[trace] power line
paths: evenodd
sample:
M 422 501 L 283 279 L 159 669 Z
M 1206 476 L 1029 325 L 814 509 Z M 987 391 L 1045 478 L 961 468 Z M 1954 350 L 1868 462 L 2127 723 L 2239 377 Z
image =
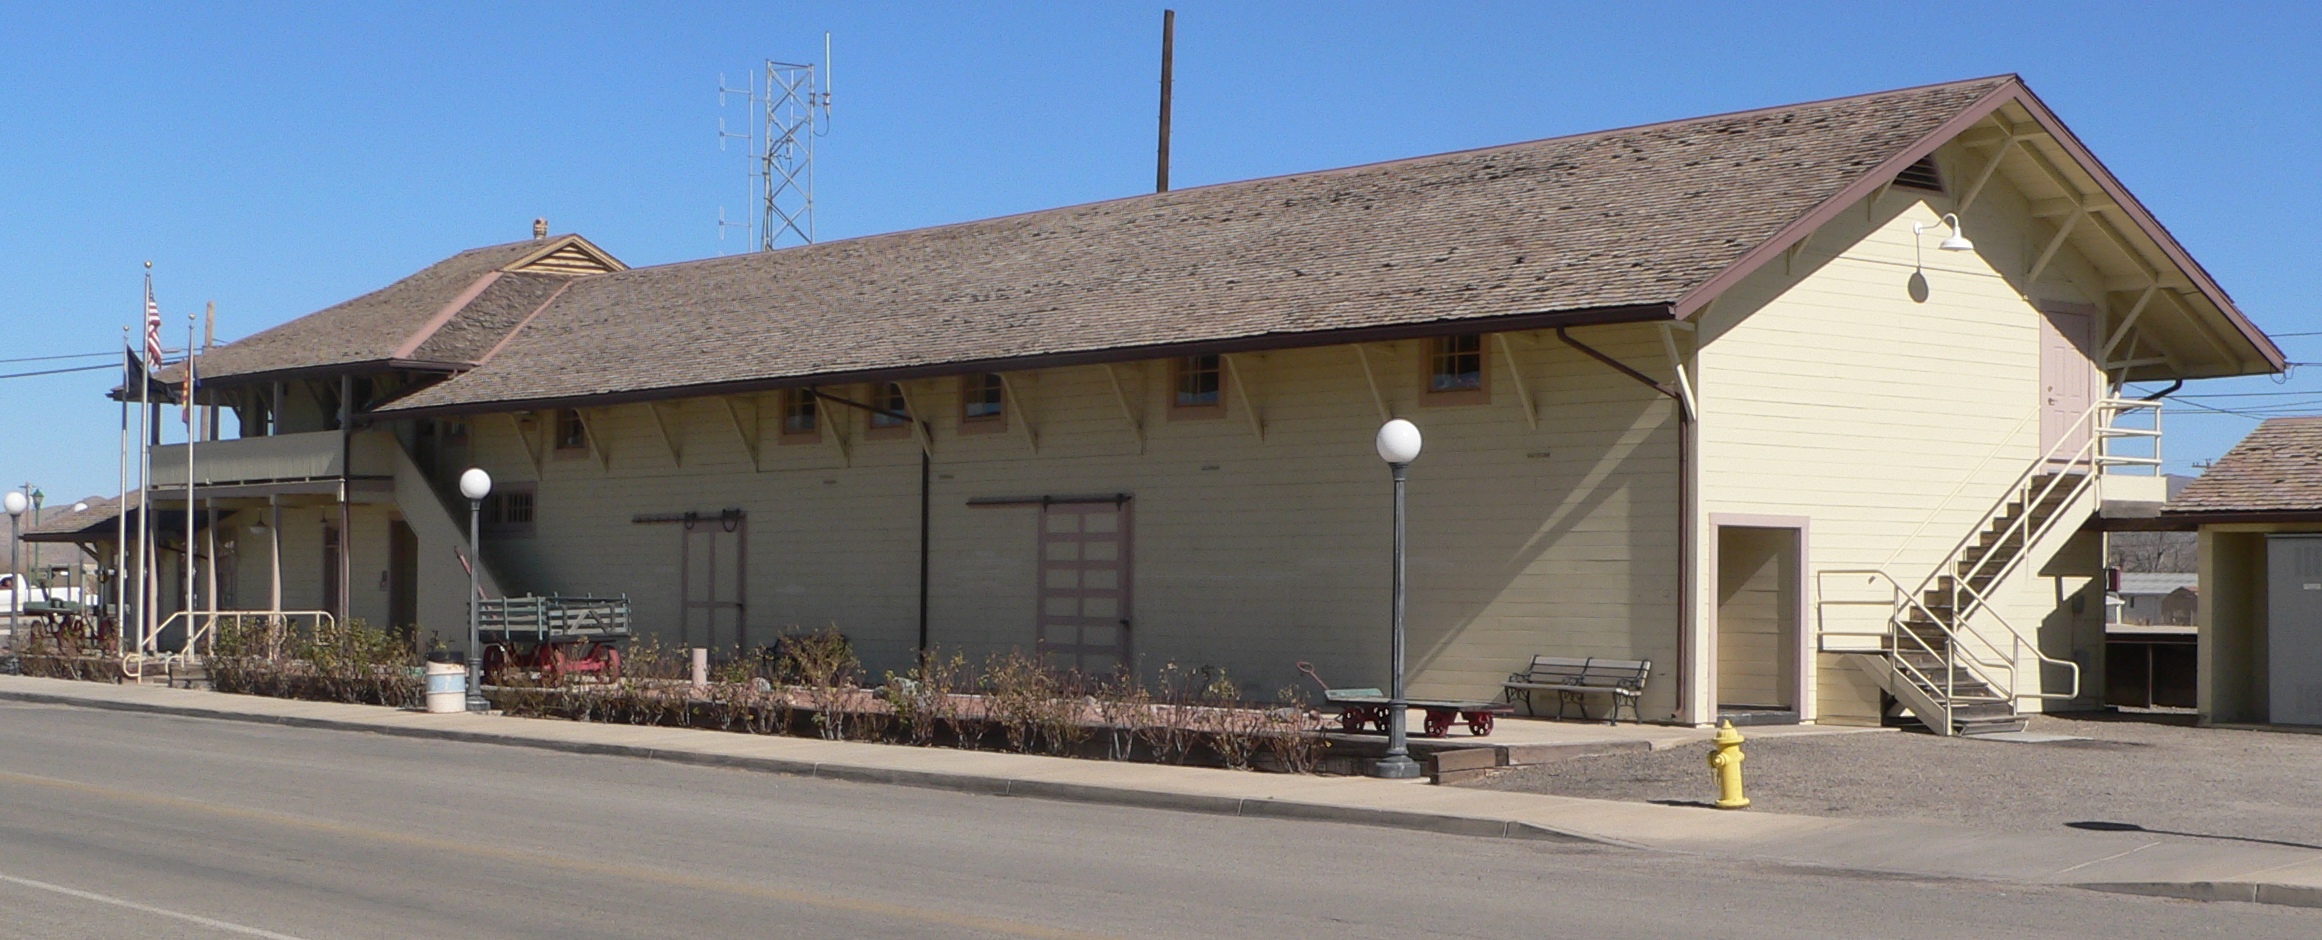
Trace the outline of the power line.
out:
M 0 374 L 0 379 L 8 379 L 71 373 L 115 369 L 121 367 L 108 363 L 98 365 L 8 374 Z
M 95 353 L 77 354 L 67 354 L 13 358 L 0 358 L 0 363 L 13 363 L 72 359 L 125 356 L 125 351 L 112 351 Z

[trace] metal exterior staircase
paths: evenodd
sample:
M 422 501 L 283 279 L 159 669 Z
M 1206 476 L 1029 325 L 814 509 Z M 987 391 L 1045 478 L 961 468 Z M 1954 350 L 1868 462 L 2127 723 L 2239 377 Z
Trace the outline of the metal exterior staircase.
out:
M 1823 650 L 1844 653 L 1912 716 L 1938 735 L 1969 735 L 2021 730 L 2026 722 L 2018 706 L 2025 698 L 2070 699 L 2080 695 L 2081 671 L 2078 662 L 2049 655 L 2035 639 L 2008 621 L 1990 599 L 2012 574 L 2045 561 L 2079 525 L 2098 509 L 2100 477 L 2118 467 L 2159 470 L 2159 401 L 2104 399 L 2092 406 L 2077 425 L 2087 433 L 2068 435 L 2015 478 L 1975 525 L 1914 588 L 1907 588 L 1884 569 L 1828 569 L 1816 574 L 1826 625 L 1830 607 L 1842 605 L 1885 605 L 1883 626 L 1866 634 L 1824 629 Z M 1871 588 L 1870 597 L 1863 600 L 1833 599 L 1832 578 Z M 2152 456 L 2116 455 L 2113 443 L 2125 439 L 2151 440 Z M 2064 691 L 2051 691 L 2044 680 L 2050 667 L 2069 675 Z M 2148 414 L 2151 427 L 2124 426 L 2124 415 Z M 1875 641 L 1868 649 L 1835 642 L 1850 637 Z

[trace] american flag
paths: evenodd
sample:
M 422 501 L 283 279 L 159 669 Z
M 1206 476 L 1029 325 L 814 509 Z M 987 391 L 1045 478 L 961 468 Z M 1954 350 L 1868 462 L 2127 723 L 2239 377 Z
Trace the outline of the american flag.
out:
M 151 275 L 147 274 L 145 286 L 145 353 L 149 369 L 158 370 L 162 363 L 164 352 L 160 334 L 162 320 L 152 289 Z

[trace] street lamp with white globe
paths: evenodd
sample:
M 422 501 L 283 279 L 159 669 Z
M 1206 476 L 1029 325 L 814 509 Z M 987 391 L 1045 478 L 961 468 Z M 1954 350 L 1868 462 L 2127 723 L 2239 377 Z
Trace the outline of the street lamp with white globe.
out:
M 9 627 L 9 644 L 12 648 L 17 642 L 19 616 L 25 591 L 25 587 L 20 565 L 19 548 L 21 544 L 19 523 L 22 514 L 29 507 L 27 497 L 21 491 L 9 491 L 0 500 L 0 508 L 4 508 L 11 521 Z
M 1370 774 L 1375 777 L 1405 779 L 1418 777 L 1423 769 L 1408 756 L 1405 726 L 1407 707 L 1405 697 L 1405 489 L 1408 467 L 1421 453 L 1422 437 L 1415 425 L 1405 419 L 1389 420 L 1378 432 L 1375 443 L 1379 457 L 1389 465 L 1393 481 L 1393 551 L 1391 639 L 1390 645 L 1391 679 L 1389 692 L 1388 753 L 1371 767 Z
M 487 712 L 490 707 L 481 690 L 483 674 L 482 646 L 480 640 L 480 511 L 483 500 L 490 494 L 492 483 L 490 475 L 481 468 L 469 468 L 459 477 L 459 491 L 470 503 L 470 588 L 468 592 L 469 622 L 467 709 L 472 712 Z

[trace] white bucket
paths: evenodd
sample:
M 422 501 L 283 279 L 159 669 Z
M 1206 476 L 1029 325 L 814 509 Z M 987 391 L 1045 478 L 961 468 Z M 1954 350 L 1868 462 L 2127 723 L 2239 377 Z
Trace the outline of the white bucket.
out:
M 432 660 L 426 663 L 425 682 L 426 711 L 433 714 L 456 713 L 467 711 L 467 670 L 464 664 L 456 662 L 441 662 Z

